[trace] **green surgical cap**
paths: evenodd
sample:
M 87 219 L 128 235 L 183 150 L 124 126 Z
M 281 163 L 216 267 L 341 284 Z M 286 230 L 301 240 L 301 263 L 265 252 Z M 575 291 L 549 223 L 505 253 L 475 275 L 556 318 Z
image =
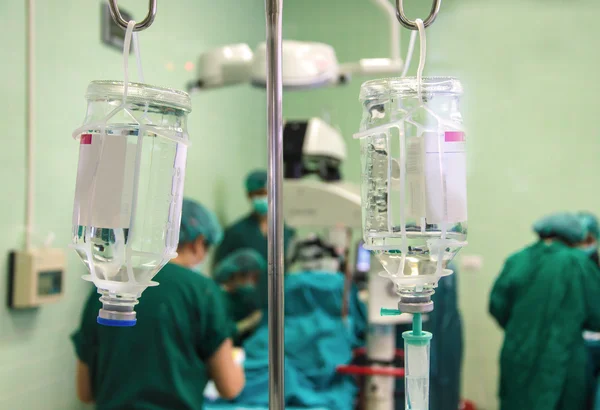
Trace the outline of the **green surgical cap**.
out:
M 598 239 L 600 235 L 600 229 L 598 220 L 594 214 L 587 212 L 579 212 L 577 215 L 581 223 L 586 231 L 588 235 L 592 235 L 594 238 Z
M 266 261 L 259 252 L 249 248 L 243 248 L 232 253 L 222 260 L 217 266 L 214 273 L 214 279 L 218 282 L 223 283 L 230 279 L 233 274 L 237 273 L 258 272 L 262 273 L 266 271 Z
M 255 170 L 248 175 L 245 182 L 246 190 L 248 194 L 254 191 L 264 189 L 266 188 L 267 180 L 268 176 L 266 171 L 262 170 Z
M 179 238 L 180 244 L 193 242 L 199 235 L 203 235 L 208 245 L 216 245 L 221 241 L 223 234 L 223 230 L 214 213 L 213 213 L 197 202 L 190 199 L 184 198 L 182 206 L 182 214 Z
M 560 213 L 556 213 L 543 218 L 534 223 L 533 230 L 542 238 L 557 237 L 571 244 L 583 241 L 587 234 L 586 230 L 580 220 L 576 215 L 569 213 L 564 212 Z

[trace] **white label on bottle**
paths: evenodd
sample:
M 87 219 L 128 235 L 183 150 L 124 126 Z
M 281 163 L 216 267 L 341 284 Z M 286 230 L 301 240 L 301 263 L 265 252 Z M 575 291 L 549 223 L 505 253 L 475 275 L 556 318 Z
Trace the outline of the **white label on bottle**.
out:
M 437 224 L 444 222 L 451 223 L 463 222 L 467 220 L 466 158 L 466 144 L 463 132 L 448 131 L 441 133 L 424 133 L 425 143 L 425 178 L 427 193 L 427 207 L 426 214 L 427 222 Z M 439 143 L 443 144 L 443 176 L 440 171 Z M 444 192 L 446 200 L 444 202 Z
M 129 228 L 131 212 L 131 205 L 133 194 L 133 179 L 135 167 L 136 143 L 128 143 L 127 138 L 121 136 L 97 134 L 83 134 L 80 138 L 80 150 L 75 197 L 75 201 L 79 208 L 79 224 L 103 228 Z
M 419 220 L 426 215 L 426 205 L 427 201 L 425 187 L 425 149 L 424 138 L 411 138 L 406 141 L 406 193 L 408 198 L 407 205 L 407 217 Z

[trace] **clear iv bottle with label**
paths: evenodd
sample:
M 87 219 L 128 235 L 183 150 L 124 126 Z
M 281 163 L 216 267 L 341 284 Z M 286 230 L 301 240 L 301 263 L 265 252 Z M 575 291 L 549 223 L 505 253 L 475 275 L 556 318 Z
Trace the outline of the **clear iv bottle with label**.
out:
M 361 175 L 363 234 L 365 246 L 375 254 L 386 271 L 384 275 L 393 280 L 399 292 L 406 295 L 428 294 L 436 285 L 440 277 L 450 273 L 446 268 L 448 263 L 466 243 L 467 227 L 466 165 L 466 142 L 459 105 L 462 87 L 457 79 L 446 77 L 423 77 L 420 96 L 417 79 L 408 77 L 376 80 L 363 83 L 359 99 L 364 107 L 360 130 L 355 136 L 361 143 Z
M 129 82 L 126 101 L 123 99 L 124 87 L 122 82 L 94 81 L 88 86 L 87 95 L 88 106 L 84 125 L 73 133 L 79 144 L 79 156 L 73 217 L 73 246 L 91 273 L 85 279 L 95 282 L 103 307 L 99 313 L 98 322 L 105 325 L 132 326 L 136 320 L 134 307 L 142 292 L 149 286 L 157 285 L 151 279 L 175 255 L 178 243 L 188 138 L 186 123 L 191 104 L 189 96 L 185 92 Z

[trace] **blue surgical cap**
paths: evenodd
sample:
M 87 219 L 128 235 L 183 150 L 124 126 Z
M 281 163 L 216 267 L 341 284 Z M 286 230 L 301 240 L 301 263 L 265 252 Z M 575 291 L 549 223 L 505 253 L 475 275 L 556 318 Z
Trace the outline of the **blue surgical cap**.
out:
M 230 279 L 233 274 L 238 273 L 258 272 L 262 273 L 266 271 L 266 262 L 263 256 L 252 248 L 243 248 L 232 253 L 222 260 L 217 266 L 214 273 L 214 279 L 218 282 L 223 283 Z
M 223 230 L 214 213 L 213 213 L 197 202 L 190 199 L 184 198 L 182 206 L 182 214 L 179 238 L 180 244 L 193 242 L 197 237 L 201 235 L 205 238 L 207 245 L 215 245 L 219 243 L 223 236 Z
M 245 183 L 247 193 L 249 193 L 266 188 L 268 176 L 266 171 L 262 170 L 255 170 L 250 173 L 247 177 Z
M 599 223 L 597 217 L 593 214 L 589 212 L 579 212 L 577 215 L 585 230 L 587 234 L 592 236 L 597 239 L 599 238 L 600 234 L 600 230 Z
M 550 215 L 543 218 L 534 223 L 533 230 L 542 238 L 557 237 L 570 244 L 578 243 L 584 240 L 587 235 L 586 230 L 578 217 L 572 213 L 562 212 Z

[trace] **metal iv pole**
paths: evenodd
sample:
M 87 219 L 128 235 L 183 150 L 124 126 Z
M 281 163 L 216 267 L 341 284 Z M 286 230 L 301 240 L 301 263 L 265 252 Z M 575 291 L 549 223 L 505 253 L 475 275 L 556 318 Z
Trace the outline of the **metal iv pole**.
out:
M 269 339 L 268 343 L 269 373 L 269 410 L 285 410 L 284 377 L 284 284 L 283 280 L 284 268 L 282 192 L 283 173 L 282 124 L 282 16 L 283 0 L 265 0 L 266 24 L 267 76 L 266 80 L 267 100 L 268 162 L 268 327 Z

